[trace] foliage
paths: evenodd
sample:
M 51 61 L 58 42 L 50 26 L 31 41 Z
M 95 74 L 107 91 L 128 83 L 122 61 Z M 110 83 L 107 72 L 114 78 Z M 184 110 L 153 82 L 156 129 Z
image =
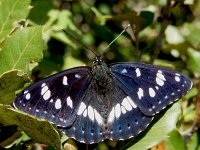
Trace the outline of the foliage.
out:
M 98 53 L 103 55 L 106 62 L 111 63 L 121 61 L 136 61 L 155 64 L 175 69 L 185 74 L 194 81 L 194 87 L 181 101 L 175 104 L 170 108 L 156 117 L 154 122 L 149 126 L 147 130 L 137 137 L 126 141 L 117 141 L 119 142 L 108 141 L 88 146 L 90 149 L 127 149 L 147 149 L 158 144 L 163 146 L 167 149 L 200 149 L 199 136 L 200 113 L 198 108 L 200 105 L 200 99 L 199 95 L 200 91 L 200 67 L 199 63 L 200 53 L 200 30 L 199 26 L 200 22 L 200 0 L 185 0 L 179 1 L 169 0 L 155 1 L 151 0 L 147 1 L 128 0 L 96 1 L 89 0 L 71 1 L 53 0 L 49 1 L 41 0 L 0 0 L 0 110 L 0 147 L 11 149 L 22 149 L 37 146 L 43 147 L 52 146 L 48 149 L 60 149 L 61 145 L 65 143 L 65 147 L 87 149 L 86 145 L 73 142 L 64 136 L 52 125 L 48 122 L 31 116 L 14 109 L 10 106 L 14 100 L 16 94 L 32 81 L 35 82 L 44 77 L 69 68 L 86 64 L 91 65 L 94 55 L 64 33 L 62 28 L 73 35 L 86 45 Z M 129 22 L 132 26 L 122 35 L 107 49 L 104 48 L 125 28 Z M 37 142 L 42 144 L 33 144 Z

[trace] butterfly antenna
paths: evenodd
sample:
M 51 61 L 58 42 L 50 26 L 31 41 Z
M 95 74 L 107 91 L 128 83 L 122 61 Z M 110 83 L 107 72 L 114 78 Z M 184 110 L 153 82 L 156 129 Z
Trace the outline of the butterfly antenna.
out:
M 130 25 L 129 23 L 126 27 L 127 28 L 124 28 L 122 32 L 112 41 L 108 44 L 110 45 L 106 45 L 108 46 L 103 50 L 103 52 L 107 52 L 106 51 L 110 46 L 111 45 L 124 33 L 127 29 L 128 27 L 129 29 Z
M 91 49 L 80 41 L 80 40 L 76 38 L 66 31 L 67 30 L 62 29 L 63 32 L 69 36 L 75 41 L 77 42 L 85 48 L 89 50 L 97 57 L 98 55 L 95 51 Z

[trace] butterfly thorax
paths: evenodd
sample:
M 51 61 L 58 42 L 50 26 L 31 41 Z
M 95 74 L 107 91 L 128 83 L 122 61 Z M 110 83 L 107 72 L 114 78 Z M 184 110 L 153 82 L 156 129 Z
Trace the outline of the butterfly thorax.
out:
M 92 70 L 94 77 L 94 81 L 95 79 L 97 83 L 101 86 L 105 86 L 106 83 L 107 85 L 108 79 L 108 74 L 109 70 L 107 65 L 105 63 L 100 56 L 98 57 L 96 57 L 96 59 L 93 63 Z

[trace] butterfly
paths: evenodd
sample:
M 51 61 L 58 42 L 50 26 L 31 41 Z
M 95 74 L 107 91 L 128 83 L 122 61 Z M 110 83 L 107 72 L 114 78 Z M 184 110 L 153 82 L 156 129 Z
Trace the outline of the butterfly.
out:
M 179 99 L 191 89 L 192 83 L 190 79 L 182 74 L 172 70 L 157 66 L 146 64 L 127 62 L 122 62 L 108 65 L 103 61 L 101 56 L 96 56 L 94 61 L 92 67 L 85 66 L 72 68 L 46 78 L 28 87 L 19 94 L 13 104 L 14 108 L 21 110 L 39 118 L 46 119 L 58 126 L 67 136 L 73 138 L 78 141 L 89 144 L 99 142 L 106 139 L 115 140 L 124 140 L 135 136 L 146 129 L 156 115 L 165 108 Z

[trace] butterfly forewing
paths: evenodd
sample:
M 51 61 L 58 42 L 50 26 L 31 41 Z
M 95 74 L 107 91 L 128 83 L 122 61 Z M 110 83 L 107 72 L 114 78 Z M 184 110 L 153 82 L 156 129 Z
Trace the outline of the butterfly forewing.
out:
M 192 82 L 188 78 L 181 74 L 171 70 L 166 69 L 161 67 L 144 64 L 126 63 L 115 64 L 110 66 L 111 73 L 116 83 L 133 99 L 135 103 L 138 107 L 145 115 L 152 116 L 159 112 L 167 106 L 182 97 L 192 86 Z
M 18 95 L 14 103 L 14 107 L 18 109 L 22 110 L 32 115 L 37 117 L 46 119 L 54 123 L 58 126 L 66 127 L 72 124 L 76 117 L 76 111 L 81 102 L 81 98 L 84 93 L 88 88 L 91 79 L 90 72 L 90 68 L 86 67 L 77 67 L 79 68 L 70 69 L 58 74 L 51 76 L 36 83 L 25 89 L 22 93 Z

